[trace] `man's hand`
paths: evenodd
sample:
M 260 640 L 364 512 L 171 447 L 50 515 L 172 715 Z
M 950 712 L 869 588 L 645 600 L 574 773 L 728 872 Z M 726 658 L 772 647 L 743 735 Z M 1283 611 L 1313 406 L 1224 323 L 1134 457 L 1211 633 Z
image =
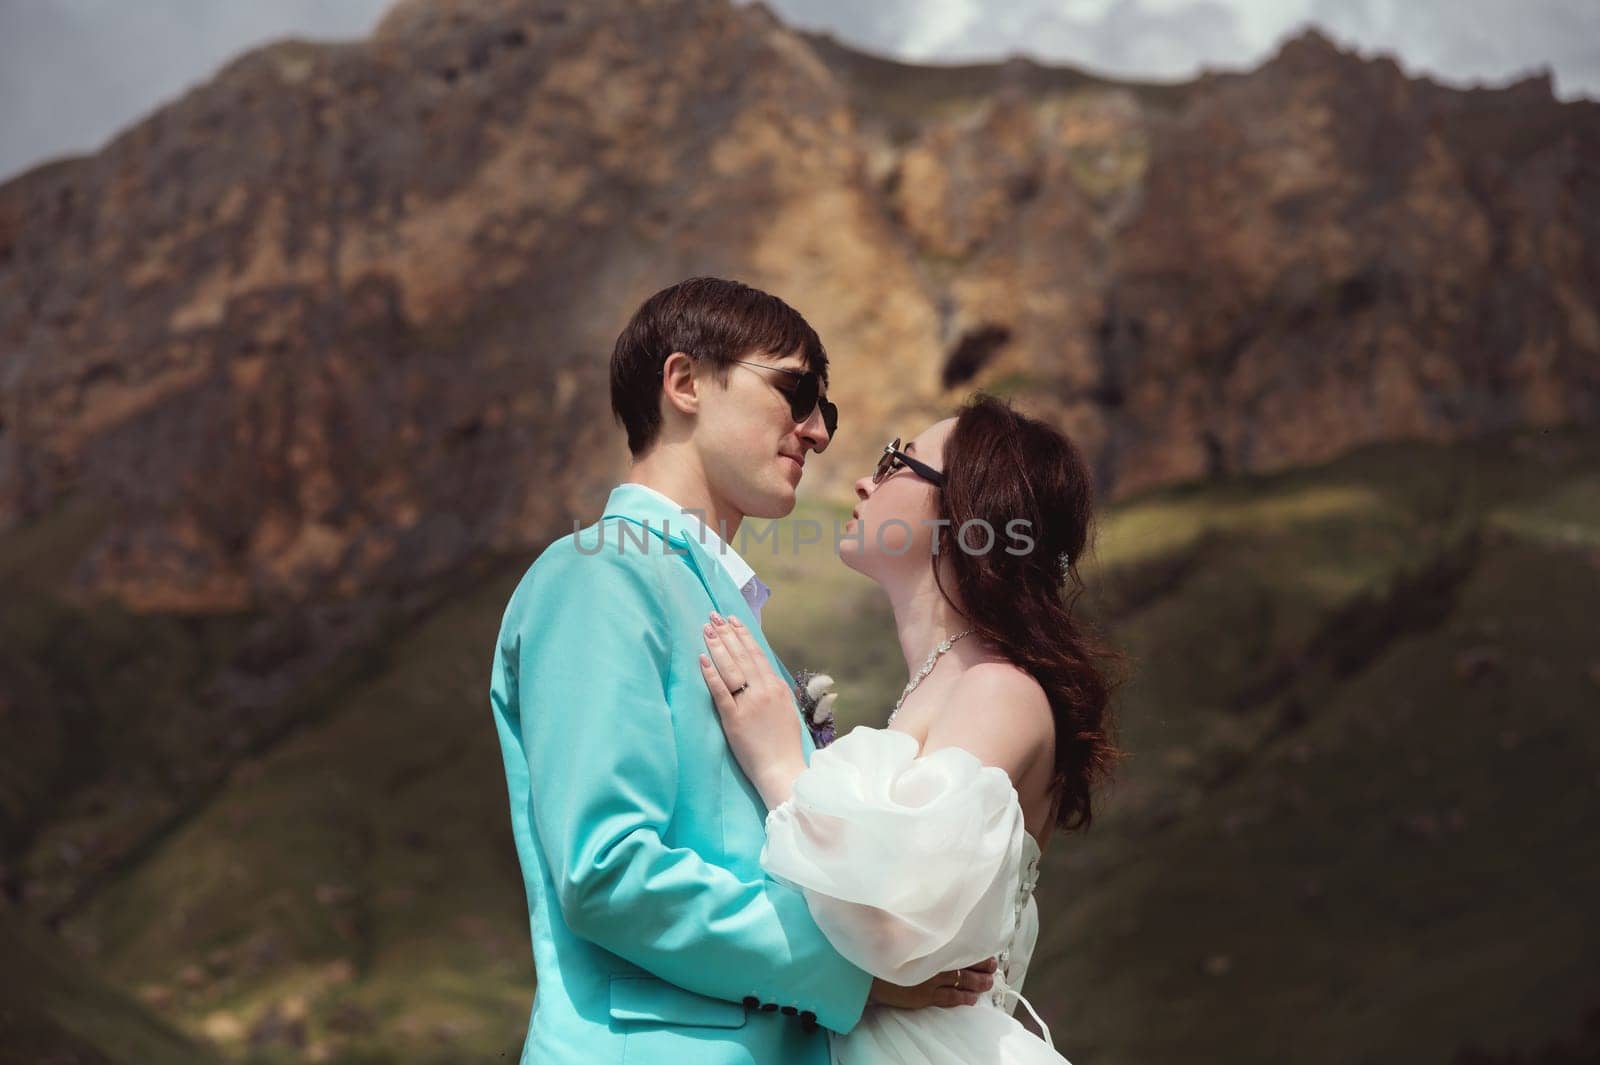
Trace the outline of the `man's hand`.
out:
M 874 978 L 869 994 L 869 1002 L 907 1009 L 915 1009 L 931 1006 L 949 1007 L 976 1004 L 981 994 L 988 992 L 993 986 L 997 962 L 995 958 L 991 958 L 960 970 L 942 972 L 916 986 L 904 987 Z

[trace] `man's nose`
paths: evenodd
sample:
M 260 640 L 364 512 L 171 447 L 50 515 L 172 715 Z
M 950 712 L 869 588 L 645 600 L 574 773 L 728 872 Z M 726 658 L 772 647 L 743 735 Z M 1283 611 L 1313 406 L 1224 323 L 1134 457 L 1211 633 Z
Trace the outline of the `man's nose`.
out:
M 859 499 L 864 500 L 869 497 L 872 482 L 870 476 L 864 476 L 855 481 L 853 487 Z
M 831 435 L 827 430 L 819 405 L 813 411 L 811 415 L 801 426 L 801 436 L 809 445 L 812 450 L 819 453 L 825 450 L 831 440 Z

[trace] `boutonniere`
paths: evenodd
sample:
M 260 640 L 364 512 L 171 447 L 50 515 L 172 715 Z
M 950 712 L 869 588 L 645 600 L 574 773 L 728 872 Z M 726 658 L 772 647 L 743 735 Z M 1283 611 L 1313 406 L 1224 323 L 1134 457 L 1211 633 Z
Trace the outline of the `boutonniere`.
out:
M 795 693 L 805 721 L 817 748 L 825 747 L 836 738 L 833 706 L 838 694 L 832 690 L 834 681 L 830 676 L 801 669 L 795 674 L 796 686 Z

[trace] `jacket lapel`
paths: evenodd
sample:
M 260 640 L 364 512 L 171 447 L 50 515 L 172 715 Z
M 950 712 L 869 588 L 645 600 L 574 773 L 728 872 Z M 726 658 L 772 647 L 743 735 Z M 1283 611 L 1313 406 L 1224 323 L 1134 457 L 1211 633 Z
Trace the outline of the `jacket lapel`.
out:
M 665 542 L 698 577 L 717 611 L 725 617 L 737 616 L 751 632 L 771 664 L 792 690 L 795 686 L 794 677 L 772 649 L 754 613 L 722 563 L 708 546 L 702 545 L 690 531 L 693 519 L 651 492 L 631 484 L 622 484 L 615 488 L 608 499 L 601 519 L 615 517 L 642 525 Z M 808 756 L 814 747 L 808 728 L 802 728 L 803 745 Z M 804 723 L 797 704 L 796 717 Z
M 742 592 L 734 586 L 732 578 L 711 550 L 696 542 L 695 536 L 687 535 L 685 540 L 688 545 L 693 564 L 707 584 L 717 610 L 724 616 L 737 616 L 750 631 L 763 651 L 792 689 L 794 685 L 794 678 L 770 646 L 759 623 Z

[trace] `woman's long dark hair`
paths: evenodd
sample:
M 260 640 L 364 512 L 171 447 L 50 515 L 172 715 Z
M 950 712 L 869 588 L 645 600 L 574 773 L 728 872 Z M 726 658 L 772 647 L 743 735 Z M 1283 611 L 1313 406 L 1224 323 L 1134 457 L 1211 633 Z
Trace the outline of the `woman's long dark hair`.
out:
M 963 406 L 943 449 L 945 484 L 938 494 L 941 524 L 934 573 L 941 591 L 962 609 L 977 634 L 995 644 L 1012 663 L 1028 672 L 1045 690 L 1055 723 L 1055 765 L 1051 788 L 1058 800 L 1056 822 L 1065 829 L 1088 828 L 1092 821 L 1091 792 L 1110 775 L 1121 753 L 1115 746 L 1110 701 L 1126 660 L 1072 613 L 1083 586 L 1076 567 L 1090 541 L 1095 506 L 1090 471 L 1077 447 L 1061 431 L 1016 411 L 1006 401 L 980 394 Z M 946 559 L 958 595 L 953 598 L 940 580 L 940 558 Z M 1071 558 L 1065 574 L 1060 559 L 1064 552 Z M 966 526 L 965 550 L 958 540 Z M 1035 542 L 1023 552 L 1028 537 Z

